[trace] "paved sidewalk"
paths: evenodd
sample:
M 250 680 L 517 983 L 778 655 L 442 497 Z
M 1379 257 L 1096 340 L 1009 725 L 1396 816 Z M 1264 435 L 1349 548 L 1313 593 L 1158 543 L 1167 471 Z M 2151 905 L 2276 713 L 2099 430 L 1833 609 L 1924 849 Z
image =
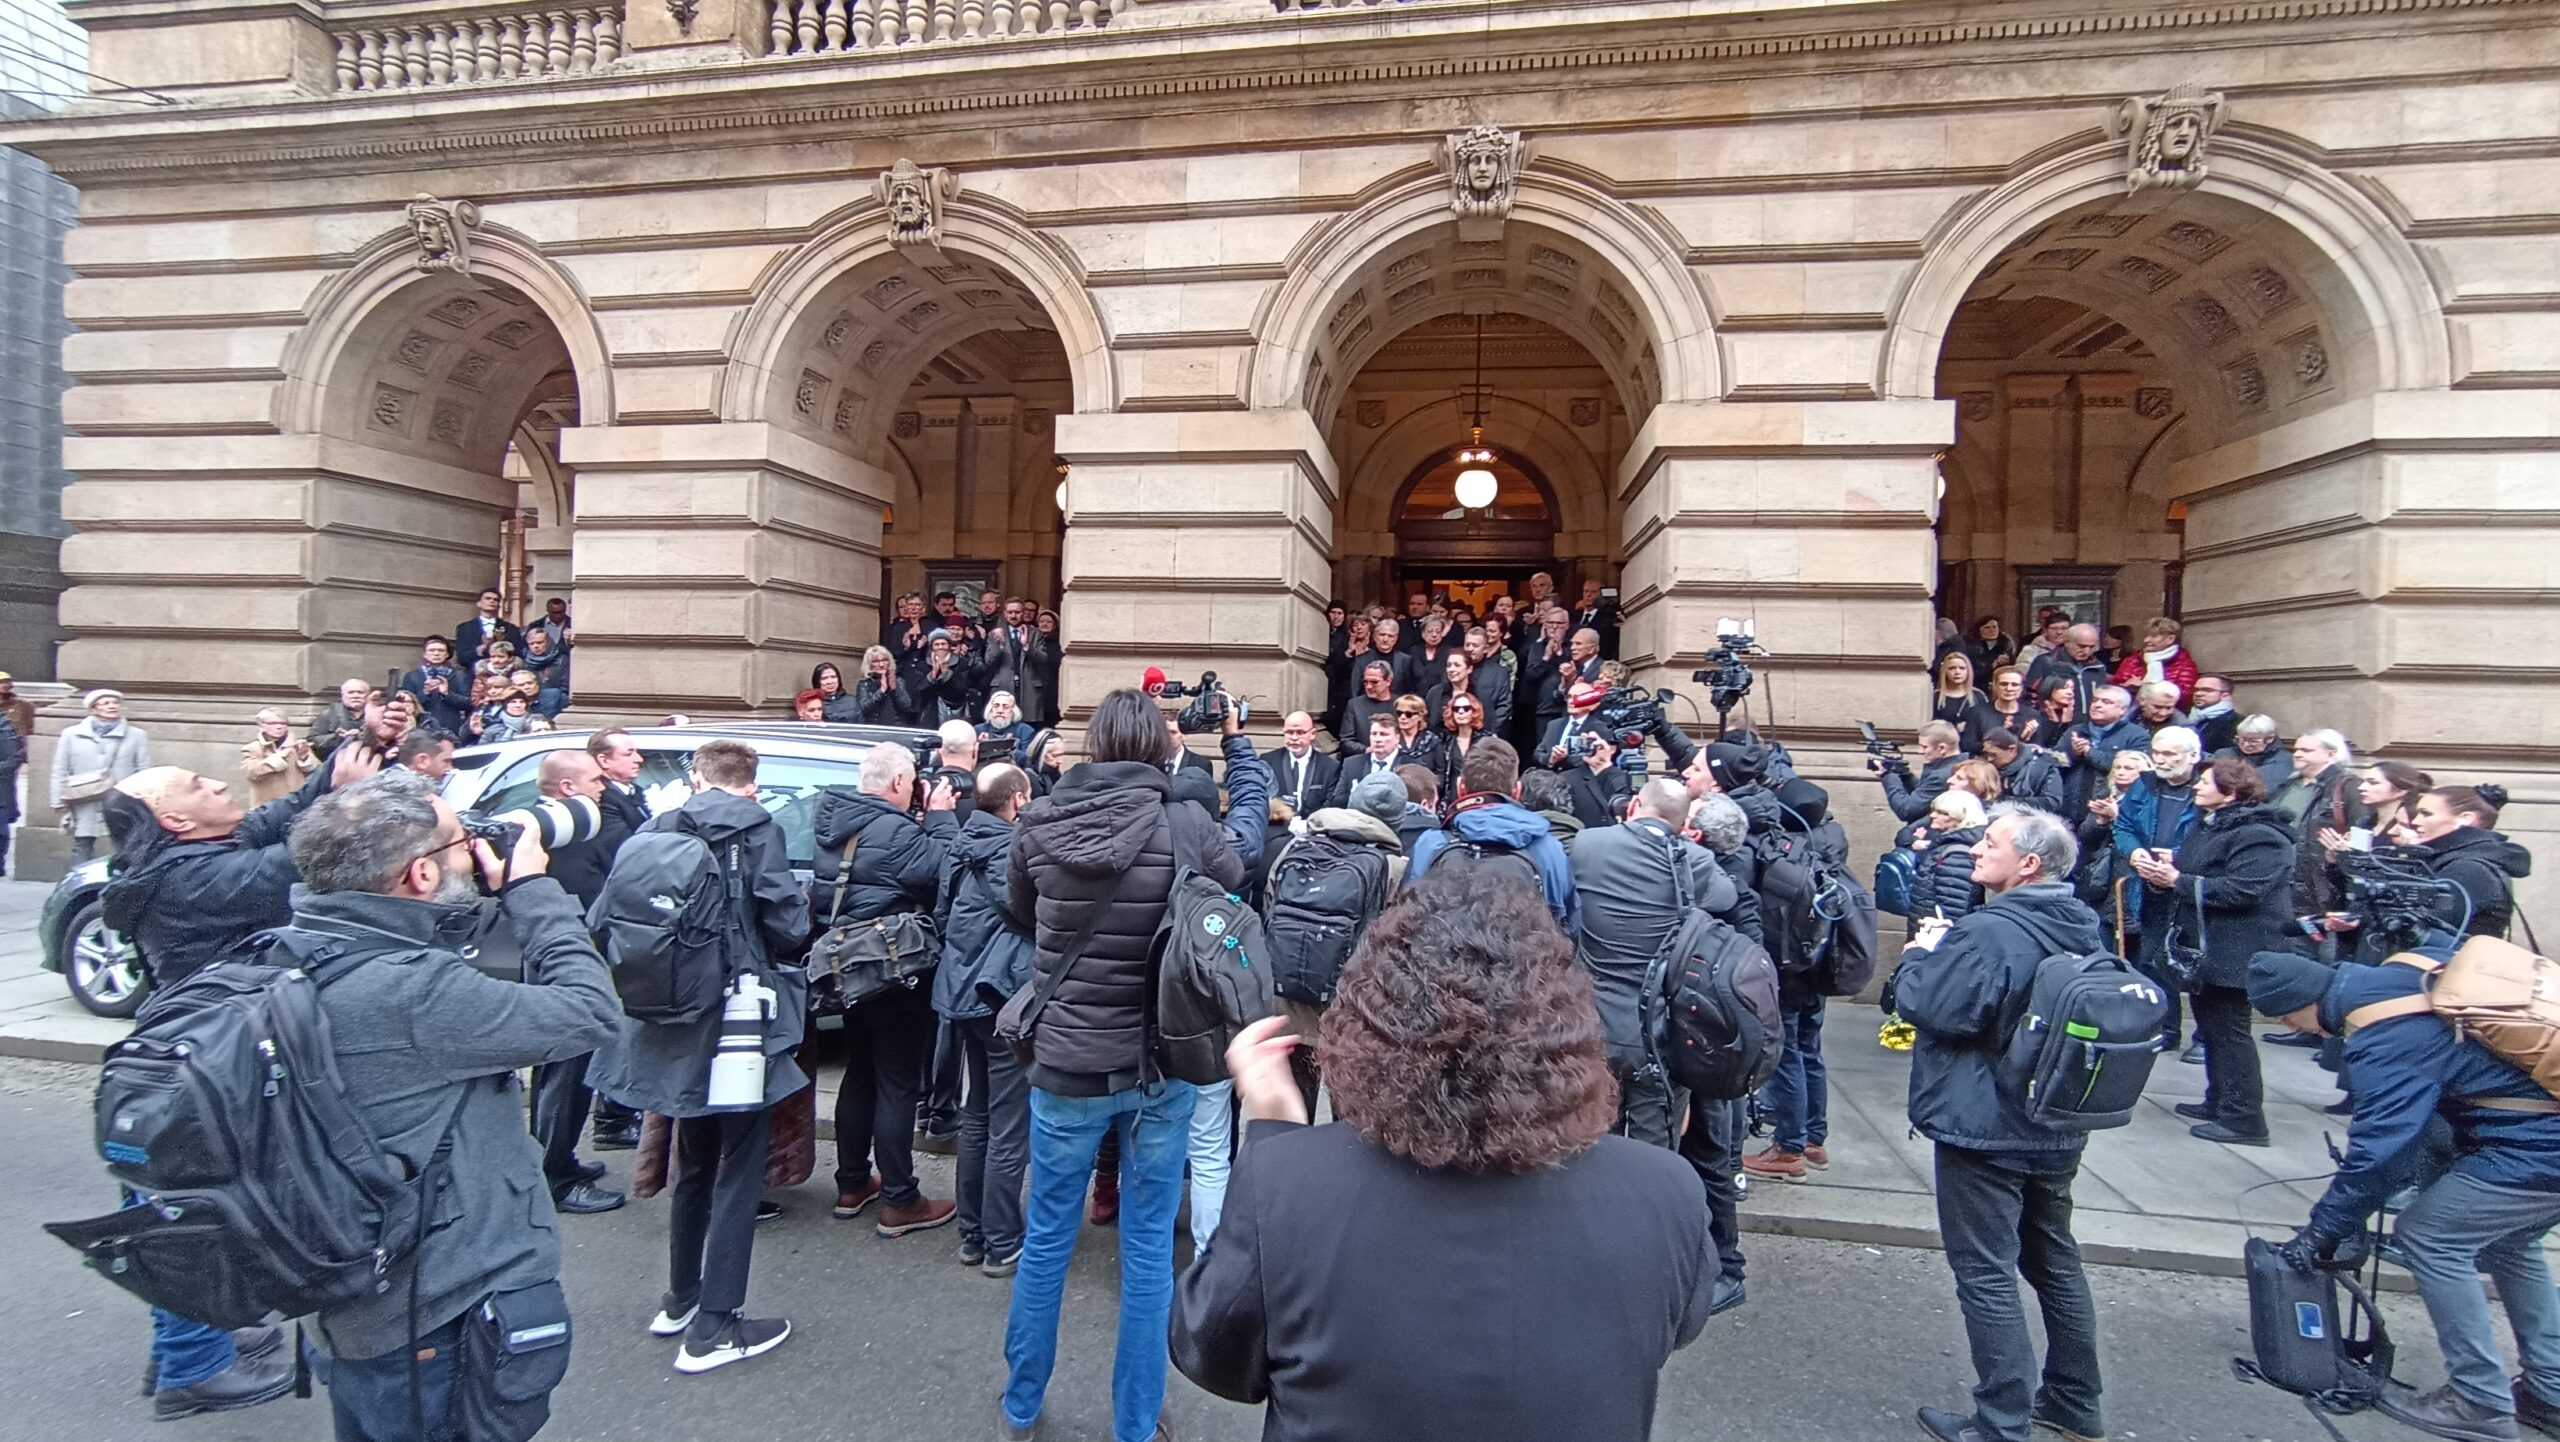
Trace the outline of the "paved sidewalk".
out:
M 2079 1235 L 2092 1262 L 2237 1275 L 2242 1243 L 2251 1230 L 2282 1235 L 2303 1221 L 2332 1168 L 2324 1136 L 2344 1137 L 2344 1121 L 2319 1113 L 2338 1093 L 2309 1050 L 2262 1046 L 2274 1146 L 2262 1149 L 2224 1147 L 2195 1140 L 2170 1107 L 2202 1098 L 2203 1069 L 2160 1058 L 2143 1108 L 2131 1126 L 2094 1136 L 2076 1189 Z M 1742 1211 L 1746 1230 L 1880 1245 L 1936 1247 L 1930 1144 L 1909 1134 L 1906 1110 L 1907 1054 L 1888 1051 L 1875 1041 L 1882 1017 L 1874 1007 L 1834 1002 L 1824 1032 L 1830 1072 L 1831 1167 L 1805 1183 L 1755 1182 Z M 0 1055 L 95 1062 L 127 1024 L 92 1016 L 69 997 L 61 976 L 40 969 L 34 928 L 46 885 L 0 880 Z M 820 1135 L 828 1137 L 840 1064 L 820 1069 Z

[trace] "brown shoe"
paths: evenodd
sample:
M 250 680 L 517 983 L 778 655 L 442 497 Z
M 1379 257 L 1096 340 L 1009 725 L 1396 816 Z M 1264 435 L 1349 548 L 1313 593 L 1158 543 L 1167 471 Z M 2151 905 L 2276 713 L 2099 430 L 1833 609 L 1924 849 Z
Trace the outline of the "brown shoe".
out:
M 884 1206 L 876 1227 L 877 1234 L 885 1239 L 946 1225 L 956 1217 L 956 1201 L 919 1196 L 918 1202 L 905 1206 Z
M 1802 1155 L 1805 1165 L 1815 1171 L 1827 1170 L 1830 1165 L 1826 1147 L 1810 1144 L 1803 1149 Z
M 1117 1174 L 1097 1174 L 1088 1211 L 1089 1220 L 1096 1225 L 1114 1225 L 1120 1211 L 1120 1185 Z
M 850 1193 L 839 1193 L 833 1207 L 833 1216 L 840 1220 L 851 1220 L 880 1195 L 882 1187 L 877 1177 L 864 1184 L 863 1189 Z
M 1798 1151 L 1781 1149 L 1773 1145 L 1760 1152 L 1745 1156 L 1741 1163 L 1742 1169 L 1755 1176 L 1779 1178 L 1791 1183 L 1801 1183 L 1807 1180 L 1808 1168 L 1805 1153 Z

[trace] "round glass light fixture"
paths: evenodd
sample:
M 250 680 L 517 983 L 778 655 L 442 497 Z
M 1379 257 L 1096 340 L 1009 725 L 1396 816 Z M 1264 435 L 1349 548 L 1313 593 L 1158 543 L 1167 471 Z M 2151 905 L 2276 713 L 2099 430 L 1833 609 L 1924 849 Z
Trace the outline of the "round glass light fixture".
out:
M 1067 507 L 1068 487 L 1066 481 L 1062 480 L 1058 485 L 1056 492 L 1056 505 L 1063 512 Z
M 1459 473 L 1455 480 L 1455 494 L 1459 505 L 1471 510 L 1480 510 L 1489 507 L 1497 497 L 1499 486 L 1498 478 L 1490 471 L 1479 467 L 1472 466 Z

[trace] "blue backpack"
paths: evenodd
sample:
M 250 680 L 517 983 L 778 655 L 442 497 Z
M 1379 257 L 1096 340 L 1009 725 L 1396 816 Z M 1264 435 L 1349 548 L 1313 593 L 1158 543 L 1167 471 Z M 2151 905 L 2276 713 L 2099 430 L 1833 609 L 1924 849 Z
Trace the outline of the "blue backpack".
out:
M 1876 910 L 1881 913 L 1907 918 L 1911 915 L 1912 893 L 1917 879 L 1918 865 L 1916 853 L 1908 847 L 1896 847 L 1881 854 L 1875 866 L 1873 893 Z

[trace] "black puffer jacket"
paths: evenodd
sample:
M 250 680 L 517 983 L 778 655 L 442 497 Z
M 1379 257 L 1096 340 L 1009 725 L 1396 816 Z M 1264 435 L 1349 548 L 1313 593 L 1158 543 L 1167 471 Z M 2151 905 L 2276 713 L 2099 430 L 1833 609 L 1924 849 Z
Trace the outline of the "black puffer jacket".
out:
M 1933 824 L 1929 846 L 1919 852 L 1917 869 L 1912 888 L 1912 916 L 1916 918 L 1938 913 L 1953 922 L 1981 905 L 1984 892 L 1972 881 L 1973 848 L 1985 834 L 1980 826 L 1938 833 Z
M 944 948 L 932 991 L 935 1010 L 946 1018 L 965 1019 L 991 1015 L 997 1007 L 980 986 L 982 981 L 1007 997 L 1030 977 L 1014 971 L 1015 964 L 1030 959 L 1027 945 L 1011 945 L 992 953 L 989 944 L 998 932 L 1021 934 L 1024 928 L 1004 910 L 1014 824 L 986 811 L 973 811 L 949 841 L 937 915 L 937 931 Z
M 2530 874 L 2531 859 L 2526 849 L 2495 830 L 2461 827 L 2423 845 L 2435 875 L 2460 886 L 2467 902 L 2468 920 L 2461 930 L 2465 936 L 2506 936 L 2514 913 L 2512 882 Z M 2442 909 L 2448 926 L 2462 923 L 2464 909 L 2447 902 Z
M 291 891 L 300 876 L 286 844 L 291 828 L 311 802 L 327 791 L 333 771 L 320 767 L 301 790 L 249 812 L 229 838 L 189 841 L 174 838 L 145 804 L 116 791 L 104 798 L 107 824 L 118 848 L 101 898 L 104 922 L 136 943 L 155 986 L 163 988 L 225 956 L 254 933 L 292 922 Z
M 816 811 L 811 902 L 820 927 L 834 919 L 863 920 L 906 912 L 931 912 L 935 906 L 949 839 L 957 835 L 958 821 L 950 812 L 928 812 L 923 824 L 878 796 L 833 786 L 823 794 Z M 848 839 L 856 840 L 839 913 L 837 895 L 840 867 Z
M 1032 802 L 1019 817 L 1010 854 L 1006 907 L 1014 917 L 1034 920 L 1042 970 L 1054 967 L 1095 906 L 1109 907 L 1086 951 L 1060 981 L 1037 1023 L 1031 1084 L 1056 1094 L 1103 1096 L 1137 1087 L 1144 1081 L 1147 957 L 1179 864 L 1197 870 L 1231 891 L 1242 887 L 1246 868 L 1222 827 L 1197 806 L 1175 804 L 1170 779 L 1159 766 L 1123 761 L 1083 763 L 1066 771 L 1049 795 Z M 1237 747 L 1250 757 L 1250 745 L 1239 738 L 1229 747 L 1231 767 Z M 1267 807 L 1267 792 L 1252 798 L 1253 808 Z
M 2202 945 L 2205 954 L 2199 980 L 2216 987 L 2246 988 L 2250 959 L 2260 951 L 2289 950 L 2295 835 L 2289 818 L 2273 804 L 2244 803 L 2203 814 L 2173 855 L 2176 868 L 2174 927 L 2182 949 Z
M 1937 1142 L 1986 1152 L 2061 1152 L 2081 1149 L 2086 1134 L 2056 1131 L 2031 1121 L 1997 1073 L 1998 1061 L 2029 1002 L 2036 970 L 2045 958 L 2058 952 L 2087 953 L 2101 949 L 2097 918 L 2059 882 L 2021 886 L 1997 896 L 1946 934 L 1934 950 L 1907 947 L 1893 978 L 1899 1016 L 1918 1030 L 1909 1071 L 1909 1118 L 1913 1129 Z

